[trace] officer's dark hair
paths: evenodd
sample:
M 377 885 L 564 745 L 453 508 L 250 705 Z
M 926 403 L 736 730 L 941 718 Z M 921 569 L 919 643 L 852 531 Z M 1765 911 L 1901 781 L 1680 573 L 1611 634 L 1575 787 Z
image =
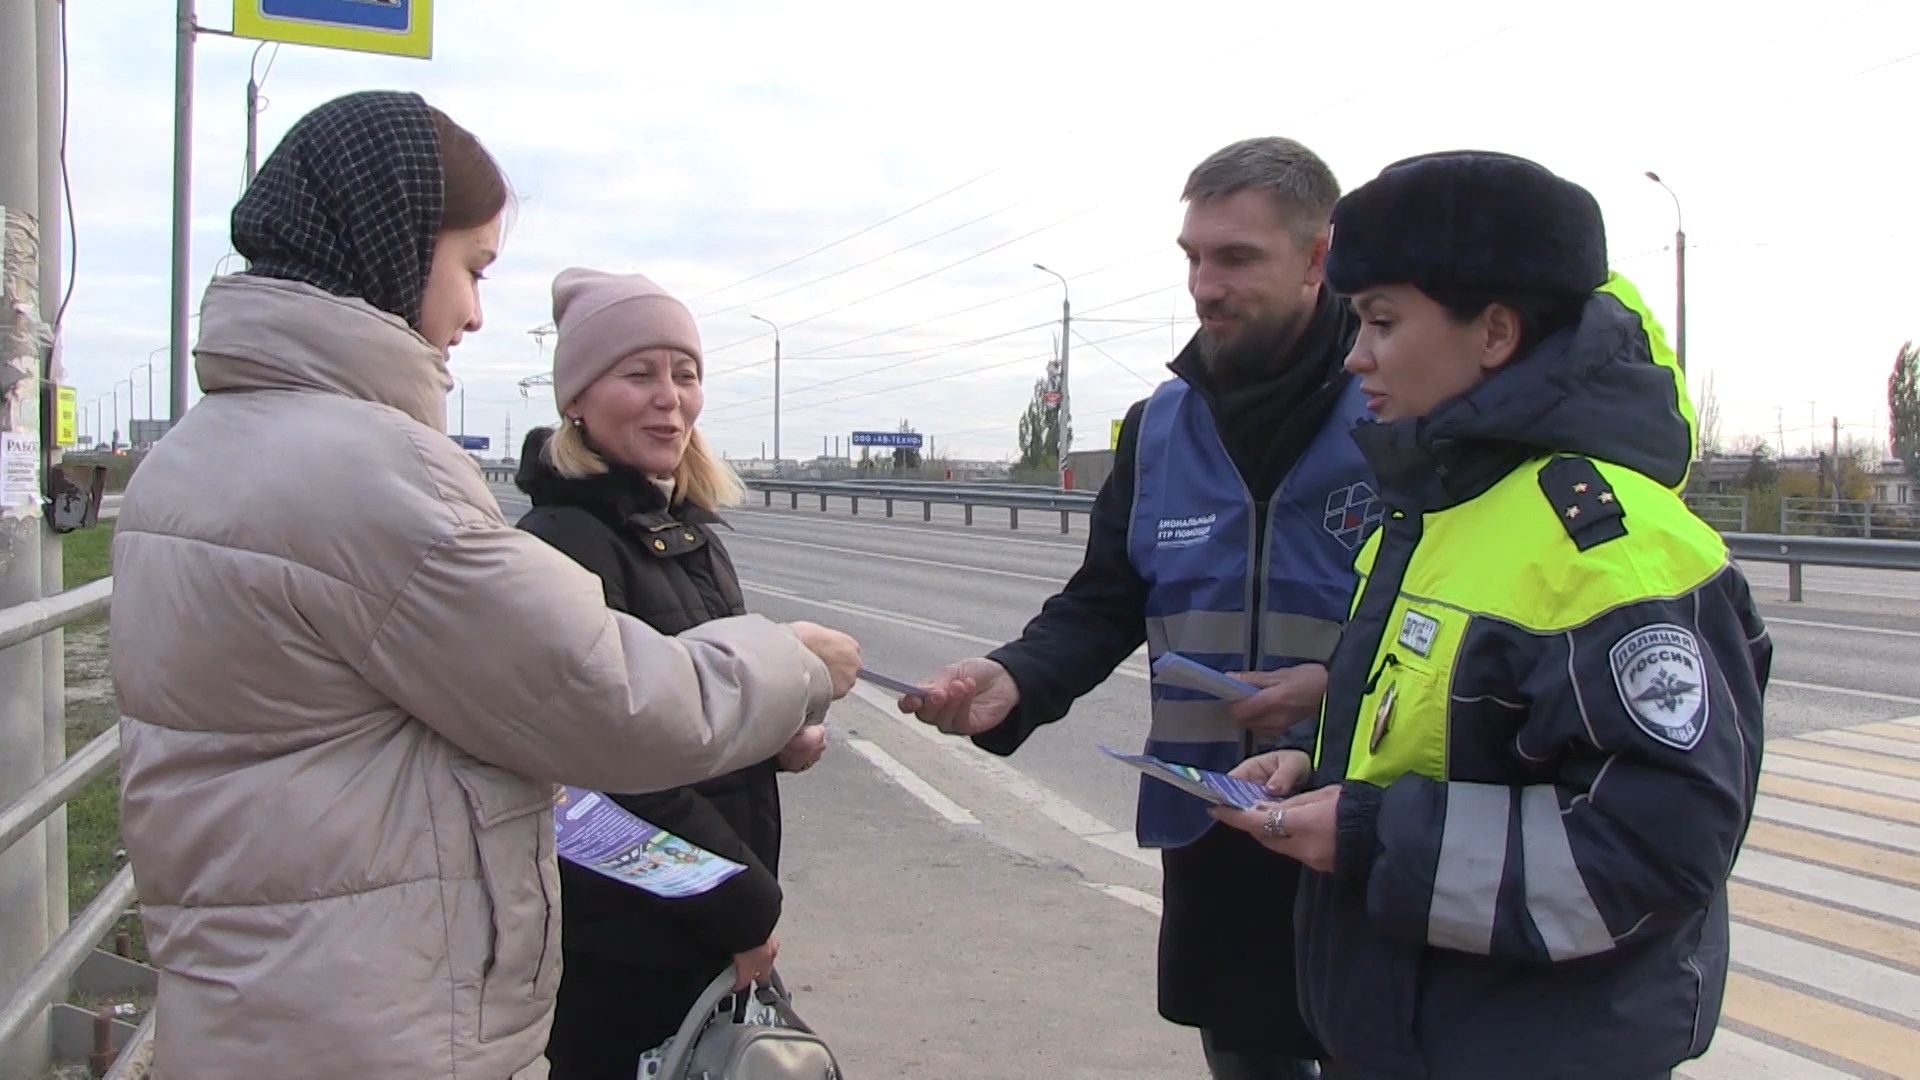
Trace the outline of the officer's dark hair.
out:
M 1514 356 L 1520 360 L 1540 342 L 1558 331 L 1577 324 L 1589 296 L 1564 293 L 1509 290 L 1496 291 L 1440 286 L 1421 286 L 1420 290 L 1440 305 L 1455 322 L 1465 324 L 1479 317 L 1493 304 L 1500 304 L 1515 312 L 1520 322 L 1521 334 Z
M 1334 173 L 1318 155 L 1297 141 L 1285 137 L 1271 136 L 1240 140 L 1213 153 L 1190 173 L 1180 198 L 1186 202 L 1207 202 L 1251 188 L 1268 192 L 1281 216 L 1304 242 L 1326 228 L 1342 192 Z

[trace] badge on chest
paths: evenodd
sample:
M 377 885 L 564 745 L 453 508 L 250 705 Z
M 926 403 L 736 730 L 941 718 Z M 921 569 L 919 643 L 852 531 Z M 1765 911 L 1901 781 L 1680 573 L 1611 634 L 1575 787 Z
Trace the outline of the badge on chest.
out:
M 1440 628 L 1439 620 L 1410 609 L 1405 614 L 1398 633 L 1397 643 L 1423 658 L 1429 657 Z

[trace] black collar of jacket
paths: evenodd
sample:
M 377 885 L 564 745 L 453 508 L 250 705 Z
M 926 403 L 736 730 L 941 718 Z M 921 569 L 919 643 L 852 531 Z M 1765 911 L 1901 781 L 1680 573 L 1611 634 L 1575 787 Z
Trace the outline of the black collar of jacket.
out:
M 666 493 L 642 472 L 611 462 L 608 473 L 577 479 L 562 476 L 545 460 L 543 451 L 553 429 L 538 426 L 527 433 L 515 477 L 515 486 L 526 495 L 534 506 L 573 506 L 587 509 L 611 521 L 632 523 L 645 531 L 655 531 L 683 523 L 707 526 L 727 524 L 716 512 L 685 502 L 670 505 Z

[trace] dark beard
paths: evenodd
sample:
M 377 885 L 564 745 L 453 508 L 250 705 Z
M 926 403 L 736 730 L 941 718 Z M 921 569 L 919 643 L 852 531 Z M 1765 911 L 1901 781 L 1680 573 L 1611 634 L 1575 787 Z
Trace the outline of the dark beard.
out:
M 1202 358 L 1211 372 L 1222 379 L 1237 381 L 1269 373 L 1292 348 L 1313 313 L 1308 309 L 1269 323 L 1251 325 L 1234 343 L 1224 345 L 1203 329 L 1198 334 Z

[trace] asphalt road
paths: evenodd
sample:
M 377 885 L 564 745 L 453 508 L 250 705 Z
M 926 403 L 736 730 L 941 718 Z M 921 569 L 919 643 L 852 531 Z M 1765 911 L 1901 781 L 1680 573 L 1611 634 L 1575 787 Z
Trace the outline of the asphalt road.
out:
M 901 503 L 890 520 L 877 500 L 863 500 L 858 518 L 841 501 L 823 515 L 807 500 L 794 512 L 777 500 L 774 509 L 754 505 L 730 512 L 727 540 L 755 609 L 778 619 L 811 619 L 846 630 L 861 638 L 870 667 L 909 681 L 1011 639 L 1078 566 L 1085 540 L 1082 516 L 1074 515 L 1072 534 L 1060 534 L 1058 514 L 1025 514 L 1019 531 L 1008 530 L 1005 511 L 977 510 L 973 528 L 962 526 L 958 507 L 935 507 L 933 524 L 924 523 L 919 505 Z M 1920 713 L 1920 574 L 1808 568 L 1805 603 L 1787 603 L 1785 567 L 1761 564 L 1748 570 L 1777 644 L 1767 721 L 1770 736 L 1785 736 Z M 1144 652 L 1077 705 L 1064 721 L 1037 734 L 1016 758 L 1020 768 L 1108 821 L 1129 822 L 1133 803 L 1122 767 L 1101 760 L 1094 746 L 1136 747 L 1147 729 Z M 525 510 L 524 498 L 509 489 L 498 489 L 510 518 Z
M 1784 567 L 1757 565 L 1748 569 L 1776 642 L 1774 681 L 1768 700 L 1767 772 L 1753 830 L 1735 874 L 1735 971 L 1714 1052 L 1682 1071 L 1694 1079 L 1920 1076 L 1920 575 L 1808 568 L 1805 603 L 1787 603 Z M 812 503 L 789 507 L 733 510 L 728 541 L 754 609 L 776 619 L 810 619 L 843 628 L 861 638 L 869 666 L 910 681 L 1011 638 L 1077 566 L 1085 533 L 1077 523 L 1063 536 L 1058 515 L 1024 515 L 1019 531 L 1009 530 L 1004 512 L 978 510 L 973 527 L 962 525 L 958 508 L 936 508 L 929 524 L 917 504 L 900 504 L 890 520 L 878 500 L 864 501 L 857 519 L 841 504 L 824 514 Z M 836 719 L 878 755 L 860 755 L 870 769 L 845 772 L 850 791 L 898 787 L 942 828 L 975 834 L 1015 864 L 1064 872 L 1088 887 L 1073 895 L 1158 912 L 1158 861 L 1131 844 L 1134 774 L 1098 755 L 1097 743 L 1135 749 L 1146 729 L 1144 657 L 1142 653 L 1009 760 L 995 759 L 897 716 L 887 696 L 864 686 Z M 1090 951 L 1118 950 L 1132 969 L 1153 941 L 1149 919 L 1132 939 L 1084 941 Z M 923 941 L 937 963 L 965 957 L 976 940 L 935 935 Z M 1138 1049 L 1167 1067 L 1189 1040 L 1177 1032 Z M 1129 987 L 1122 995 L 1128 1009 L 1150 1008 L 1150 987 Z M 501 502 L 511 519 L 526 508 L 518 493 L 501 488 Z M 1002 909 L 1030 897 L 980 892 Z M 894 1046 L 875 1060 L 898 1061 Z

